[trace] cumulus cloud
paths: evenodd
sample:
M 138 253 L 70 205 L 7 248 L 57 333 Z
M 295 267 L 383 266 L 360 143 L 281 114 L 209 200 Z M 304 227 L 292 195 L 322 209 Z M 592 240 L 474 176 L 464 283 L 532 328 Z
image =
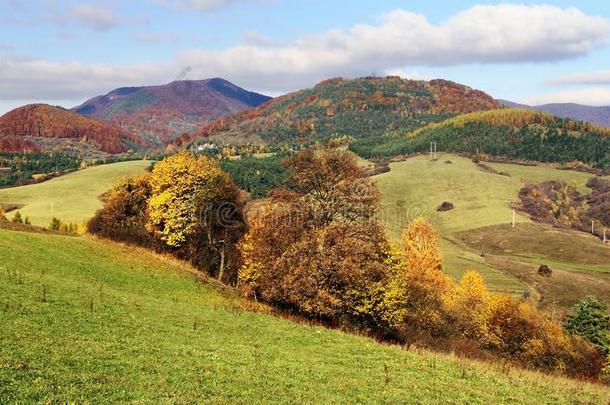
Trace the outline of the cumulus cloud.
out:
M 431 66 L 443 66 L 478 63 L 512 63 L 557 61 L 583 56 L 592 50 L 607 43 L 610 35 L 610 22 L 601 17 L 587 15 L 575 8 L 563 9 L 546 5 L 529 6 L 501 4 L 494 6 L 475 6 L 457 14 L 439 24 L 432 24 L 424 16 L 402 10 L 395 10 L 383 15 L 376 25 L 358 24 L 347 30 L 333 30 L 315 35 L 307 35 L 285 44 L 271 44 L 251 34 L 245 43 L 222 50 L 194 49 L 180 53 L 173 60 L 163 64 L 147 63 L 126 66 L 114 65 L 87 65 L 79 63 L 56 63 L 44 60 L 0 60 L 0 97 L 18 97 L 20 93 L 43 95 L 56 99 L 66 97 L 64 93 L 75 95 L 92 95 L 120 85 L 150 84 L 170 81 L 183 66 L 193 66 L 190 76 L 202 78 L 220 76 L 252 89 L 273 93 L 309 86 L 317 81 L 333 76 L 355 76 L 378 72 L 385 72 L 402 67 Z M 204 7 L 219 6 L 227 1 L 186 1 L 171 1 L 175 5 Z
M 592 72 L 584 73 L 578 73 L 572 74 L 557 78 L 549 80 L 548 83 L 552 85 L 597 85 L 610 84 L 610 70 L 601 70 Z
M 595 106 L 610 106 L 610 88 L 604 87 L 584 87 L 580 88 L 572 89 L 532 96 L 531 96 L 519 101 L 525 104 L 532 105 L 539 105 L 553 103 L 574 103 Z

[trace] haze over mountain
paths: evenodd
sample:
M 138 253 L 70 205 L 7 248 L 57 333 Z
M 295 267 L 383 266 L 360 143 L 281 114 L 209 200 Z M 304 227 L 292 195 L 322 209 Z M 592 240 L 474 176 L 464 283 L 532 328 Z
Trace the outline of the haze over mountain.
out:
M 445 80 L 419 81 L 402 79 L 396 76 L 382 77 L 369 77 L 354 79 L 334 78 L 323 81 L 311 88 L 280 96 L 256 108 L 227 117 L 220 118 L 199 128 L 193 135 L 179 138 L 177 143 L 185 143 L 199 139 L 210 138 L 228 142 L 280 143 L 347 136 L 358 138 L 378 135 L 401 128 L 415 129 L 431 122 L 436 122 L 457 114 L 498 108 L 499 104 L 491 97 L 485 93 L 460 84 Z
M 117 125 L 124 129 L 141 135 L 152 142 L 161 144 L 170 142 L 178 135 L 192 131 L 209 120 L 239 112 L 259 105 L 271 99 L 267 96 L 246 90 L 220 78 L 213 78 L 204 80 L 195 80 L 175 81 L 165 85 L 137 87 L 125 87 L 116 89 L 104 95 L 95 97 L 72 109 L 76 113 L 104 120 Z
M 0 150 L 9 151 L 64 151 L 82 154 L 89 152 L 102 152 L 114 154 L 152 147 L 152 145 L 137 135 L 111 124 L 80 115 L 60 107 L 43 104 L 32 104 L 17 108 L 8 112 L 0 117 Z
M 570 118 L 589 122 L 606 127 L 610 127 L 610 106 L 590 106 L 573 103 L 555 103 L 533 106 L 513 102 L 506 100 L 498 99 L 497 101 L 502 105 L 513 108 L 519 108 L 532 109 L 540 111 L 547 112 L 562 118 Z

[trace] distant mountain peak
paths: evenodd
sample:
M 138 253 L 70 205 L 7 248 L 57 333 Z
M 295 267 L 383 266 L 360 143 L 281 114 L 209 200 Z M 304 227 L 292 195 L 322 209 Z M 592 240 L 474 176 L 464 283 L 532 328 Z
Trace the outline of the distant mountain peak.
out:
M 216 77 L 202 80 L 177 80 L 164 85 L 133 87 L 124 87 L 113 90 L 106 94 L 95 97 L 72 109 L 72 111 L 91 117 L 102 119 L 130 131 L 138 133 L 156 143 L 168 143 L 181 134 L 190 132 L 200 125 L 213 119 L 242 111 L 259 105 L 271 99 L 267 96 L 246 90 L 222 78 Z

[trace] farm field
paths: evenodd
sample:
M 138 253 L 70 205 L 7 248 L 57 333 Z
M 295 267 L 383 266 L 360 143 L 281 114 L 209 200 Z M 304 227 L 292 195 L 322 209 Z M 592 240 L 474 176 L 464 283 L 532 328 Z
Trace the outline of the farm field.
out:
M 516 218 L 517 226 L 515 231 L 511 228 L 512 210 L 509 205 L 518 199 L 517 194 L 524 183 L 561 179 L 575 182 L 580 191 L 587 192 L 585 185 L 591 174 L 543 167 L 493 163 L 487 165 L 510 175 L 502 175 L 482 170 L 469 159 L 451 154 L 441 154 L 437 161 L 431 163 L 427 156 L 419 156 L 400 162 L 390 164 L 391 171 L 374 177 L 382 192 L 383 200 L 382 216 L 392 236 L 398 239 L 401 229 L 412 219 L 421 215 L 429 219 L 439 231 L 444 254 L 446 271 L 457 278 L 469 269 L 474 268 L 482 274 L 492 289 L 517 294 L 525 292 L 534 294 L 538 300 L 542 298 L 531 279 L 509 271 L 511 261 L 517 260 L 531 267 L 545 263 L 565 272 L 568 280 L 576 272 L 586 272 L 593 282 L 605 287 L 606 277 L 610 271 L 610 247 L 603 246 L 599 240 L 578 232 L 555 229 L 551 232 L 541 225 L 533 224 L 530 219 L 518 212 Z M 483 239 L 498 244 L 511 235 L 519 234 L 527 237 L 510 239 L 511 246 L 502 252 L 503 264 L 489 258 L 486 253 L 498 253 L 487 246 L 471 242 L 473 237 L 486 229 L 488 233 Z M 444 201 L 452 202 L 456 207 L 449 211 L 437 212 L 436 208 Z M 602 287 L 602 297 L 610 297 L 610 288 Z M 576 301 L 572 297 L 560 301 L 565 305 L 570 305 Z M 595 251 L 595 256 L 583 257 L 583 252 Z M 561 254 L 560 249 L 572 247 Z M 575 237 L 579 244 L 571 244 Z
M 102 204 L 99 198 L 103 193 L 107 191 L 121 178 L 140 174 L 152 163 L 146 160 L 138 160 L 95 166 L 52 179 L 42 183 L 4 189 L 0 189 L 0 204 L 14 204 L 22 206 L 19 210 L 23 216 L 29 216 L 33 224 L 45 227 L 49 225 L 52 218 L 56 217 L 65 222 L 73 222 L 79 224 L 91 217 Z
M 183 263 L 139 249 L 90 238 L 0 230 L 0 322 L 3 332 L 0 336 L 0 398 L 9 403 L 55 402 L 179 402 L 244 403 L 254 401 L 261 403 L 361 403 L 365 402 L 486 403 L 605 403 L 610 397 L 609 387 L 511 368 L 501 363 L 481 363 L 449 356 L 379 344 L 370 339 L 316 326 L 310 326 L 244 310 L 245 303 L 211 281 L 197 276 Z

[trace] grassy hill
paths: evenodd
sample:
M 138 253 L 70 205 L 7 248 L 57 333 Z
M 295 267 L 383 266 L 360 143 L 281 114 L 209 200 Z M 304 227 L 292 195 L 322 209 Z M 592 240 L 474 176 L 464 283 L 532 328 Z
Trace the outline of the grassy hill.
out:
M 146 148 L 152 145 L 135 134 L 108 123 L 83 116 L 62 108 L 43 104 L 32 104 L 17 108 L 8 112 L 0 117 L 0 134 L 2 138 L 0 142 L 0 150 L 11 151 L 20 151 L 24 150 L 37 151 L 58 151 L 58 149 L 74 152 L 97 150 L 113 154 Z
M 16 232 L 0 229 L 0 322 L 3 331 L 0 335 L 0 397 L 3 402 L 130 402 L 295 403 L 396 403 L 401 402 L 450 403 L 602 403 L 610 399 L 610 390 L 606 387 L 515 369 L 503 364 L 485 364 L 443 355 L 379 344 L 369 339 L 315 326 L 307 326 L 266 315 L 244 311 L 245 303 L 193 274 L 184 264 L 143 250 L 88 238 Z
M 508 109 L 498 109 L 460 115 L 413 130 L 407 128 L 400 131 L 375 137 L 358 140 L 350 145 L 350 149 L 364 157 L 384 157 L 428 152 L 431 142 L 436 142 L 438 150 L 463 153 L 471 155 L 486 155 L 505 158 L 513 160 L 563 163 L 579 161 L 601 170 L 610 170 L 610 130 L 590 123 L 555 117 L 549 114 L 530 110 Z
M 456 83 L 443 80 L 422 81 L 404 80 L 398 77 L 369 77 L 348 80 L 340 78 L 326 80 L 309 89 L 302 90 L 276 98 L 256 108 L 228 117 L 219 119 L 202 127 L 191 136 L 180 139 L 182 143 L 197 141 L 207 142 L 211 141 L 236 143 L 257 142 L 279 144 L 332 138 L 345 135 L 357 138 L 375 136 L 400 128 L 412 130 L 462 113 L 498 108 L 499 104 L 487 94 Z
M 0 189 L 0 204 L 22 206 L 19 210 L 23 216 L 29 216 L 33 225 L 48 226 L 52 218 L 56 217 L 65 222 L 74 222 L 79 224 L 93 215 L 102 205 L 99 197 L 110 188 L 121 178 L 138 174 L 142 172 L 150 165 L 150 161 L 140 160 L 115 163 L 91 167 L 55 178 L 42 183 L 4 189 Z
M 382 215 L 392 235 L 396 238 L 411 218 L 424 214 L 441 233 L 447 271 L 459 278 L 470 267 L 479 270 L 493 289 L 518 293 L 533 288 L 533 293 L 542 293 L 541 280 L 535 277 L 538 266 L 543 263 L 565 273 L 561 283 L 565 287 L 573 285 L 578 273 L 587 279 L 579 288 L 554 288 L 560 295 L 547 294 L 546 299 L 555 300 L 566 308 L 589 292 L 595 292 L 600 296 L 610 296 L 610 248 L 603 246 L 597 238 L 573 231 L 556 229 L 550 233 L 549 227 L 532 223 L 527 217 L 517 213 L 517 229 L 511 229 L 512 211 L 510 203 L 516 201 L 518 192 L 525 182 L 561 179 L 575 182 L 580 190 L 586 191 L 585 183 L 591 175 L 575 171 L 554 169 L 542 166 L 526 166 L 511 164 L 488 164 L 506 176 L 481 169 L 469 159 L 455 155 L 441 153 L 437 161 L 430 161 L 427 156 L 420 156 L 390 164 L 391 171 L 374 177 L 383 194 Z M 444 201 L 452 202 L 456 208 L 445 212 L 437 212 L 436 208 Z M 539 238 L 539 243 L 534 243 L 531 236 Z M 584 258 L 582 252 L 591 253 Z

